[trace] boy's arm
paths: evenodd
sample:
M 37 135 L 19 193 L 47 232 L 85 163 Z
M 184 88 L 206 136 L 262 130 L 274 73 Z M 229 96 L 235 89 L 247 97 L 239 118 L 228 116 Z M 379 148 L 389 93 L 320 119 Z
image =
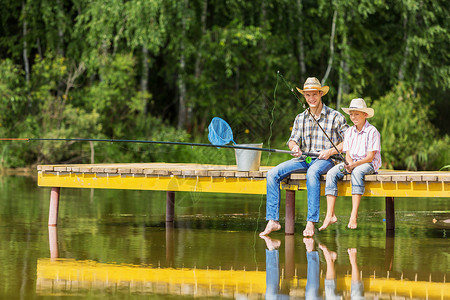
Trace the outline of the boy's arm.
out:
M 346 166 L 347 171 L 351 172 L 354 168 L 365 163 L 369 163 L 373 161 L 374 157 L 375 157 L 376 151 L 368 151 L 366 157 L 363 159 L 355 162 L 349 161 L 349 165 Z M 350 157 L 349 155 L 348 157 Z

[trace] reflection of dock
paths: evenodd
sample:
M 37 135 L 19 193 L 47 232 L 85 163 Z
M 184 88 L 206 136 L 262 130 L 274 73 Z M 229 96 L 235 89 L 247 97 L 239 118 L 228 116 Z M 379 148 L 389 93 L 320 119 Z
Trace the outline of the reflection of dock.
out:
M 239 295 L 246 295 L 250 297 L 261 297 L 265 294 L 266 284 L 266 271 L 198 269 L 183 269 L 163 268 L 144 266 L 99 263 L 92 261 L 78 261 L 71 259 L 39 259 L 37 265 L 37 292 L 42 295 L 50 295 L 62 293 L 77 294 L 88 291 L 115 291 L 142 294 L 148 293 L 180 295 L 235 297 Z M 450 294 L 450 285 L 446 283 L 402 280 L 391 278 L 376 278 L 372 276 L 363 279 L 365 295 L 393 295 L 411 298 L 444 299 Z M 290 294 L 299 296 L 303 295 L 306 284 L 306 278 L 299 278 L 295 276 L 290 281 Z M 338 288 L 343 291 L 349 293 L 352 279 L 348 276 L 337 278 Z
M 61 187 L 78 188 L 123 189 L 167 191 L 166 214 L 166 221 L 171 223 L 174 219 L 174 196 L 176 191 L 195 192 L 256 194 L 266 194 L 266 173 L 272 167 L 261 167 L 259 171 L 238 172 L 236 166 L 171 163 L 148 163 L 144 164 L 50 165 L 38 165 L 38 186 L 52 188 L 49 218 L 49 225 L 57 225 L 59 196 Z M 386 229 L 391 230 L 395 229 L 394 206 L 394 197 L 450 197 L 450 172 L 417 172 L 395 171 L 381 171 L 380 174 L 366 176 L 366 191 L 364 195 L 370 197 L 386 197 Z M 286 191 L 286 234 L 294 234 L 295 191 L 306 189 L 306 174 L 293 174 L 280 185 Z M 346 175 L 338 185 L 340 196 L 351 196 L 350 176 Z M 322 184 L 322 193 L 325 188 Z

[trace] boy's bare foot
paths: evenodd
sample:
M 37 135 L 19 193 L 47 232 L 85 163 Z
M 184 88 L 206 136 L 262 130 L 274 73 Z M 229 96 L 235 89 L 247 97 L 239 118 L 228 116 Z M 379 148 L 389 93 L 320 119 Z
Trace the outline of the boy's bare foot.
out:
M 348 249 L 349 259 L 351 263 L 357 262 L 356 261 L 357 249 L 355 248 L 350 248 Z
M 310 252 L 314 250 L 314 243 L 315 243 L 314 239 L 310 238 L 303 238 L 303 241 L 305 245 L 307 252 Z
M 357 218 L 351 217 L 348 224 L 348 228 L 351 229 L 356 229 L 357 227 Z
M 278 221 L 270 220 L 269 221 L 266 226 L 265 230 L 258 235 L 261 236 L 261 237 L 269 234 L 273 231 L 277 231 L 281 229 L 281 226 L 279 222 Z
M 329 251 L 327 247 L 323 244 L 319 244 L 319 248 L 323 251 L 324 256 L 327 262 L 332 261 L 330 262 L 334 262 L 337 258 L 337 253 L 333 251 Z
M 319 229 L 319 231 L 326 229 L 328 226 L 337 222 L 337 217 L 334 215 L 330 217 L 326 216 L 325 220 L 324 220 L 323 224 Z
M 280 247 L 281 243 L 281 241 L 276 239 L 272 239 L 269 237 L 264 235 L 260 237 L 265 240 L 268 250 L 272 250 L 277 249 Z
M 306 226 L 303 232 L 303 236 L 308 237 L 312 237 L 314 235 L 315 231 L 315 227 L 313 222 L 309 221 L 308 221 Z

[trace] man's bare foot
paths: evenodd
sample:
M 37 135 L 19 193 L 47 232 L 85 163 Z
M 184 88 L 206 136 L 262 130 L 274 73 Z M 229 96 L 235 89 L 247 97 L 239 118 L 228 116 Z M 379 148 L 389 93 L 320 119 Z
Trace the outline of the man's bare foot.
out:
M 276 239 L 271 239 L 270 237 L 266 236 L 261 236 L 261 238 L 265 240 L 268 250 L 272 250 L 277 249 L 280 247 L 281 243 L 281 241 Z
M 308 237 L 312 237 L 314 235 L 315 231 L 315 227 L 313 222 L 309 221 L 308 221 L 306 226 L 303 232 L 303 236 Z
M 334 215 L 330 217 L 326 216 L 325 220 L 324 220 L 323 224 L 319 229 L 319 231 L 326 229 L 328 226 L 337 222 L 337 217 Z
M 265 230 L 258 235 L 261 236 L 261 237 L 269 234 L 273 231 L 277 231 L 281 229 L 281 226 L 279 222 L 278 221 L 270 220 L 269 221 L 266 226 Z
M 351 217 L 350 219 L 347 227 L 350 229 L 356 229 L 357 227 L 357 218 Z
M 307 252 L 310 252 L 314 250 L 314 243 L 315 243 L 314 239 L 310 238 L 303 238 L 303 241 L 306 247 Z

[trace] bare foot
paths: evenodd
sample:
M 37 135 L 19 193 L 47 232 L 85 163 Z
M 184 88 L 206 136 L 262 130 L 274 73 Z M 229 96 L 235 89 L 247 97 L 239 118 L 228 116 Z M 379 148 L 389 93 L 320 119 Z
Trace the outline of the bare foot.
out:
M 307 252 L 310 252 L 314 250 L 314 243 L 315 243 L 314 239 L 310 238 L 303 238 L 303 241 L 306 247 Z
M 334 215 L 330 217 L 326 216 L 325 220 L 324 220 L 323 224 L 319 229 L 319 231 L 321 231 L 327 228 L 328 226 L 337 222 L 337 217 Z
M 319 244 L 319 248 L 323 251 L 324 256 L 327 262 L 332 261 L 330 262 L 334 262 L 337 258 L 337 253 L 333 251 L 329 251 L 327 247 L 323 244 Z
M 277 231 L 281 229 L 281 226 L 279 222 L 278 221 L 270 220 L 269 221 L 266 226 L 265 230 L 258 235 L 261 236 L 261 237 L 269 234 L 273 231 Z
M 355 248 L 350 248 L 348 249 L 349 259 L 352 264 L 355 263 L 356 263 L 356 261 L 357 249 Z
M 314 235 L 315 229 L 314 223 L 310 221 L 308 221 L 306 226 L 303 232 L 303 236 L 308 237 L 312 237 Z
M 351 217 L 350 219 L 347 227 L 350 229 L 356 229 L 357 227 L 357 218 L 355 218 Z
M 265 240 L 268 250 L 272 250 L 277 249 L 280 247 L 281 243 L 281 241 L 276 239 L 271 239 L 270 237 L 266 236 L 261 236 L 261 238 Z

